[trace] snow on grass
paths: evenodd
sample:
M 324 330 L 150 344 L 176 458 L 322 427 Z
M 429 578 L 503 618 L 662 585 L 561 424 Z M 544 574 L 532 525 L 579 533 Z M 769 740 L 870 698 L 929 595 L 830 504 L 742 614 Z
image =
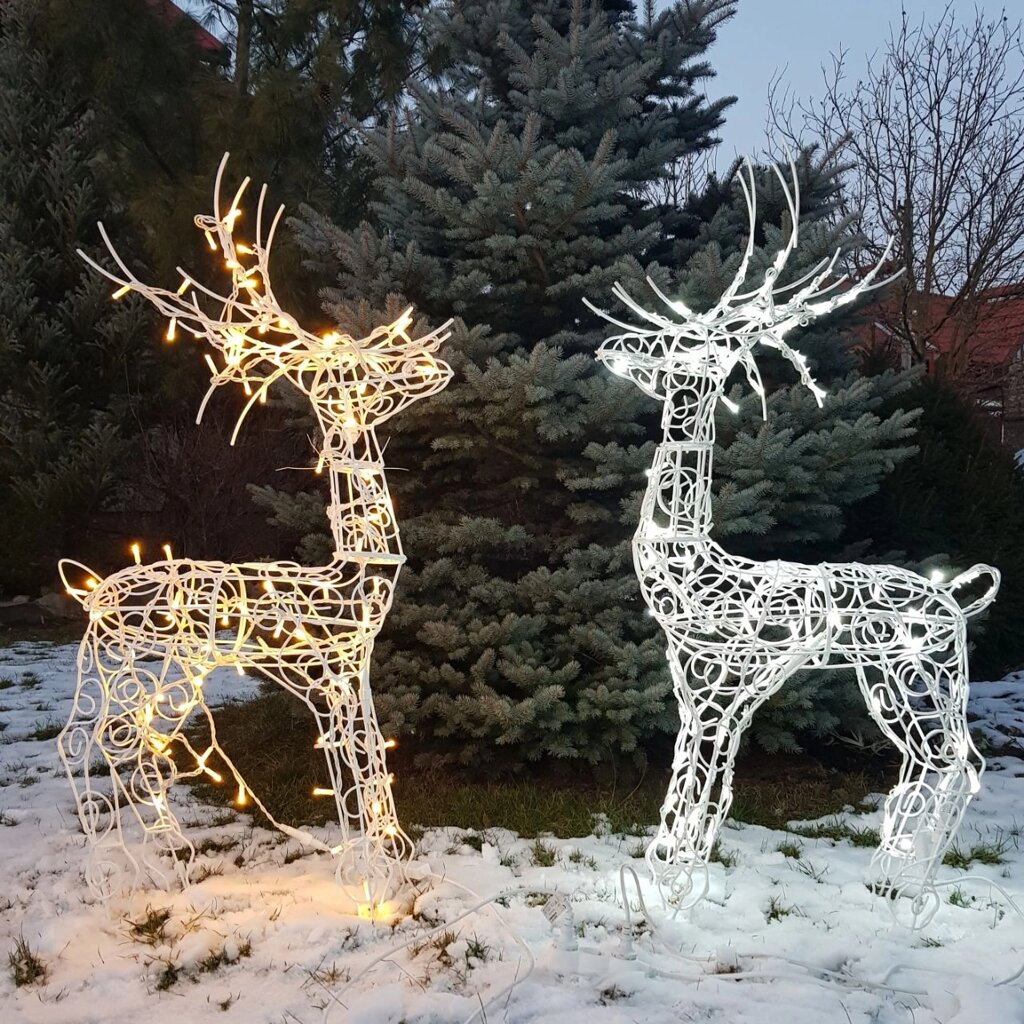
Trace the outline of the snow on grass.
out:
M 330 861 L 235 813 L 198 804 L 184 786 L 174 793 L 179 812 L 199 850 L 195 883 L 185 892 L 142 890 L 96 904 L 80 878 L 85 852 L 71 793 L 56 754 L 54 735 L 68 714 L 74 683 L 75 647 L 23 643 L 0 653 L 0 1020 L 67 1024 L 219 1021 L 443 1024 L 465 1020 L 485 1005 L 487 1022 L 557 1021 L 561 1024 L 720 1022 L 724 1024 L 989 1024 L 1024 1020 L 1024 994 L 1018 985 L 992 986 L 1024 964 L 1024 924 L 988 886 L 965 881 L 943 891 L 945 904 L 922 935 L 894 929 L 884 903 L 864 885 L 879 813 L 846 813 L 785 832 L 731 823 L 724 828 L 709 901 L 679 921 L 664 914 L 644 873 L 640 840 L 602 830 L 576 839 L 522 839 L 507 830 L 429 829 L 412 870 L 421 881 L 401 895 L 407 912 L 392 924 L 376 924 L 345 914 Z M 1023 885 L 1024 762 L 1004 755 L 993 760 L 951 861 L 1014 891 Z M 1017 678 L 975 687 L 975 729 L 994 750 L 1013 751 L 1024 734 L 1024 696 Z M 656 926 L 631 912 L 634 959 L 625 959 L 618 873 L 623 862 L 636 867 Z M 206 689 L 212 699 L 245 697 L 255 685 L 227 671 L 211 677 Z M 527 959 L 513 932 L 527 945 L 537 967 L 510 995 L 487 1003 L 527 969 Z M 922 994 L 896 994 L 870 988 L 900 963 L 889 984 Z M 505 892 L 499 902 L 456 921 L 481 898 Z M 961 872 L 946 866 L 942 877 L 955 880 Z M 669 950 L 704 959 L 685 962 Z

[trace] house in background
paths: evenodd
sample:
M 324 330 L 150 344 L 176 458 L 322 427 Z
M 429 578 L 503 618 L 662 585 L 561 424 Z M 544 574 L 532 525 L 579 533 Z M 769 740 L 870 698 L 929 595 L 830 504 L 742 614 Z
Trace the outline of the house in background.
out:
M 907 369 L 914 361 L 906 338 L 908 331 L 925 338 L 924 361 L 927 374 L 946 377 L 960 393 L 974 400 L 987 419 L 994 438 L 1015 450 L 1024 448 L 1024 283 L 982 291 L 969 309 L 952 297 L 933 295 L 916 295 L 909 306 L 909 323 L 903 322 L 903 311 L 897 298 L 865 312 L 870 319 L 856 331 L 860 339 L 856 346 L 866 352 L 880 354 L 889 362 Z
M 160 20 L 169 25 L 178 25 L 183 19 L 191 27 L 193 39 L 196 46 L 211 63 L 226 65 L 230 62 L 230 51 L 228 47 L 203 27 L 171 0 L 143 0 L 144 4 Z

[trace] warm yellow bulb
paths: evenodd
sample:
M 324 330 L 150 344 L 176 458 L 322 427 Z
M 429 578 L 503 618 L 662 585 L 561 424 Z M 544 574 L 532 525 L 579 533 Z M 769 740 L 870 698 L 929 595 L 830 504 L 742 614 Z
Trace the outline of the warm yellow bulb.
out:
M 112 293 L 112 297 L 114 300 L 118 300 L 125 296 L 125 295 L 132 290 L 130 285 L 125 285 Z
M 313 796 L 317 797 L 334 796 L 334 790 L 330 788 L 318 787 L 314 787 L 312 791 Z
M 163 552 L 167 561 L 173 561 L 173 556 L 170 544 L 165 543 L 162 547 Z
M 245 806 L 248 802 L 248 796 L 245 787 L 241 784 L 239 784 L 236 800 L 237 806 Z
M 175 340 L 177 322 L 175 317 L 171 317 L 166 334 L 166 340 L 169 342 Z
M 98 585 L 98 581 L 93 577 L 89 577 L 86 581 L 86 585 L 87 589 L 91 591 L 96 589 Z
M 141 545 L 137 542 L 133 542 L 130 547 L 131 552 L 136 565 L 141 565 Z
M 388 738 L 384 743 L 385 749 L 394 749 L 397 745 L 397 741 L 393 738 Z

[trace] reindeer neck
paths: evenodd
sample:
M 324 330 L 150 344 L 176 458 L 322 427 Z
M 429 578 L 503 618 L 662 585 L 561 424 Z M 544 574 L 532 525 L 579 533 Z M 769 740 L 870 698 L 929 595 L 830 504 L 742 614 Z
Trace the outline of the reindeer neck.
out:
M 695 378 L 683 387 L 672 392 L 665 402 L 662 415 L 663 440 L 657 447 L 642 507 L 636 540 L 671 540 L 682 543 L 700 544 L 709 540 L 711 525 L 711 490 L 713 450 L 715 438 L 715 408 L 722 388 L 703 378 Z
M 331 502 L 327 510 L 334 544 L 334 560 L 343 562 L 361 559 L 371 562 L 401 564 L 404 560 L 393 504 L 388 489 L 381 450 L 373 430 L 361 430 L 350 435 L 335 429 L 326 435 L 323 459 L 330 481 Z

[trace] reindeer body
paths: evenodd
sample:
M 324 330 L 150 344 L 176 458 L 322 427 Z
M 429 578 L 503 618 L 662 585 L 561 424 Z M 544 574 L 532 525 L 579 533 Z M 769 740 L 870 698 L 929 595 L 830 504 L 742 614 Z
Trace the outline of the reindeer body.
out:
M 966 619 L 993 600 L 1000 579 L 997 570 L 978 565 L 944 586 L 901 567 L 839 563 L 760 562 L 732 555 L 711 539 L 711 489 L 716 407 L 733 366 L 744 365 L 756 389 L 761 385 L 750 352 L 756 342 L 767 342 L 792 359 L 804 381 L 821 398 L 801 358 L 782 340 L 786 329 L 850 301 L 871 284 L 874 272 L 858 285 L 823 302 L 819 288 L 835 260 L 815 268 L 809 285 L 783 305 L 774 303 L 773 283 L 796 239 L 797 202 L 786 189 L 793 223 L 790 241 L 759 290 L 737 296 L 753 243 L 735 280 L 714 310 L 700 315 L 658 293 L 683 322 L 645 311 L 617 286 L 618 297 L 653 326 L 635 327 L 595 310 L 627 331 L 606 341 L 598 357 L 663 404 L 663 440 L 656 451 L 633 545 L 635 566 L 646 603 L 667 637 L 669 665 L 681 718 L 671 781 L 647 860 L 667 899 L 682 907 L 693 904 L 707 892 L 707 863 L 732 799 L 733 766 L 743 733 L 756 710 L 799 669 L 853 666 L 870 715 L 904 757 L 899 780 L 886 800 L 876 870 L 885 891 L 914 893 L 912 916 L 919 925 L 935 907 L 933 877 L 978 786 L 983 764 L 967 730 Z M 955 590 L 986 575 L 993 580 L 985 595 L 964 607 L 956 600 Z M 749 205 L 752 239 L 755 208 L 752 173 L 750 187 L 740 178 Z
M 375 427 L 409 403 L 444 388 L 452 371 L 430 354 L 447 337 L 443 328 L 415 341 L 409 339 L 410 314 L 364 338 L 306 335 L 277 306 L 268 282 L 268 243 L 261 245 L 262 194 L 257 215 L 257 246 L 243 249 L 257 265 L 244 267 L 232 237 L 239 195 L 226 216 L 219 214 L 221 163 L 212 218 L 197 218 L 198 225 L 221 242 L 235 285 L 217 318 L 170 292 L 143 285 L 118 261 L 124 277 L 107 274 L 124 289 L 138 290 L 173 320 L 212 342 L 225 355 L 226 367 L 214 371 L 213 388 L 229 380 L 240 381 L 251 396 L 246 412 L 275 379 L 284 378 L 309 396 L 324 440 L 316 471 L 327 470 L 332 498 L 327 511 L 335 550 L 329 565 L 309 568 L 289 562 L 236 564 L 178 559 L 127 567 L 102 580 L 75 562 L 60 565 L 66 584 L 89 613 L 89 627 L 81 648 L 75 706 L 59 742 L 91 849 L 86 875 L 92 889 L 105 896 L 122 867 L 167 879 L 156 852 L 171 852 L 184 882 L 195 852 L 168 803 L 167 791 L 178 777 L 218 774 L 206 762 L 215 750 L 237 780 L 240 804 L 252 799 L 281 831 L 336 856 L 338 878 L 362 910 L 372 913 L 381 905 L 412 845 L 397 823 L 385 753 L 388 745 L 378 726 L 369 684 L 369 663 L 374 643 L 391 603 L 403 555 Z M 276 821 L 219 745 L 204 694 L 209 670 L 223 666 L 257 671 L 303 700 L 315 717 L 330 776 L 340 830 L 339 841 L 328 844 L 308 832 Z M 210 723 L 211 746 L 195 751 L 184 727 L 190 716 L 200 708 Z M 141 830 L 142 851 L 133 853 L 123 827 L 128 810 Z M 98 750 L 112 786 L 109 794 L 95 786 L 93 756 Z M 196 768 L 185 772 L 168 753 L 175 742 L 195 757 Z M 71 580 L 76 571 L 84 571 L 92 590 Z M 276 332 L 294 339 L 285 342 L 260 336 Z

